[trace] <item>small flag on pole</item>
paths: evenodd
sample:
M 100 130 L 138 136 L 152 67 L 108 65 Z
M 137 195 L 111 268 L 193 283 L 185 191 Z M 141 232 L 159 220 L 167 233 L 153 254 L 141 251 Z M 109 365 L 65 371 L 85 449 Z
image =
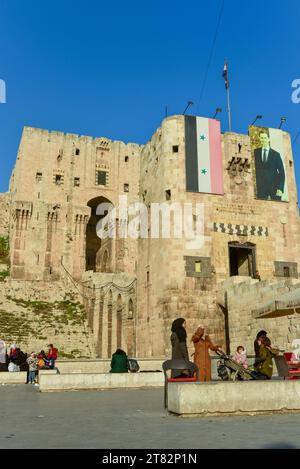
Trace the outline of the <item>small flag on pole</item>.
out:
M 222 75 L 225 80 L 225 86 L 226 90 L 227 90 L 229 86 L 228 75 L 228 64 L 226 63 L 225 62 Z

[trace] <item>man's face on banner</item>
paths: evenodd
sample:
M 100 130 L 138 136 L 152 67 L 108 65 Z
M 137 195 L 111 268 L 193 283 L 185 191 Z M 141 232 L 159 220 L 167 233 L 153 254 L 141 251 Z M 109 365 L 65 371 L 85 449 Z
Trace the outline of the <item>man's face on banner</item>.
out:
M 260 133 L 260 140 L 262 148 L 269 148 L 269 138 L 267 133 Z

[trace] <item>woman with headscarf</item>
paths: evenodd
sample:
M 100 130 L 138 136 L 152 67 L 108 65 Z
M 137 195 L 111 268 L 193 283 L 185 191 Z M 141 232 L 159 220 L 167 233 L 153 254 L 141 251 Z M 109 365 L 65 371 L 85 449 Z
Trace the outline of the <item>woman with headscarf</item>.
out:
M 263 335 L 260 335 L 258 341 L 259 349 L 259 353 L 258 357 L 256 357 L 254 366 L 255 366 L 257 372 L 261 375 L 260 379 L 271 379 L 273 372 L 273 357 L 279 354 L 279 350 L 271 347 L 271 343 L 269 338 Z
M 203 326 L 199 326 L 196 331 L 192 338 L 193 343 L 195 348 L 194 359 L 194 363 L 198 366 L 199 370 L 199 381 L 211 381 L 211 359 L 209 353 L 209 349 L 215 351 L 222 348 L 218 345 L 213 345 L 208 334 L 204 336 L 205 329 Z
M 186 341 L 187 340 L 187 336 L 185 328 L 185 319 L 179 318 L 173 321 L 171 329 L 172 333 L 170 339 L 172 347 L 172 359 L 181 359 L 189 361 L 189 357 L 188 352 Z M 171 377 L 174 378 L 182 374 L 182 370 L 172 370 Z
M 258 332 L 255 340 L 254 343 L 255 358 L 257 358 L 259 355 L 259 350 L 260 346 L 258 342 L 260 337 L 265 337 L 267 336 L 267 332 L 264 330 L 262 330 Z

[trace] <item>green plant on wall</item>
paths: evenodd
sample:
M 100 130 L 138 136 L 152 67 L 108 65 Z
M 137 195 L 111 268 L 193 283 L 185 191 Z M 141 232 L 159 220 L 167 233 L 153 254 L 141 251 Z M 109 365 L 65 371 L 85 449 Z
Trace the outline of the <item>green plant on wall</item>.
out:
M 9 276 L 9 272 L 7 271 L 3 271 L 1 272 L 0 273 L 0 282 L 2 282 L 6 279 L 5 278 Z
M 0 263 L 7 264 L 9 264 L 9 238 L 6 236 L 0 236 Z

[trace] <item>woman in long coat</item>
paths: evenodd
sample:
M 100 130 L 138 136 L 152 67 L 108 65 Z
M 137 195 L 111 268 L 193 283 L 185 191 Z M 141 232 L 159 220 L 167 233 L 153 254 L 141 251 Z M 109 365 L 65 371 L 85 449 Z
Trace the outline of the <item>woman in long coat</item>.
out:
M 170 339 L 172 347 L 172 359 L 183 359 L 189 362 L 189 358 L 188 351 L 186 342 L 187 336 L 185 328 L 185 319 L 179 318 L 173 321 L 171 330 L 172 332 Z M 172 370 L 171 375 L 172 378 L 182 374 L 182 370 Z
M 220 349 L 220 345 L 213 345 L 209 336 L 210 335 L 204 335 L 205 330 L 204 327 L 199 326 L 196 331 L 192 338 L 193 343 L 195 348 L 194 359 L 194 363 L 198 366 L 199 370 L 199 381 L 211 381 L 211 359 L 209 353 L 209 349 L 213 351 Z

